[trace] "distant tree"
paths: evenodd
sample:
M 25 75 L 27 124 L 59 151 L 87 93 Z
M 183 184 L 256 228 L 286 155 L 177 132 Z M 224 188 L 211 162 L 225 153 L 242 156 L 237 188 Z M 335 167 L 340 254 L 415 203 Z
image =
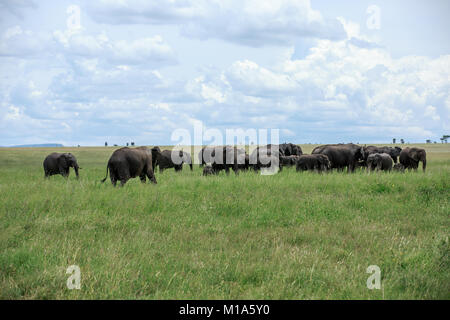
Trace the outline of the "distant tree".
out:
M 450 138 L 450 135 L 443 135 L 441 139 L 440 137 L 441 142 L 443 143 L 447 143 L 448 138 Z
M 426 142 L 427 144 L 432 143 L 430 139 L 427 139 Z
M 134 146 L 136 144 L 133 142 L 131 142 L 131 146 Z
M 105 147 L 109 146 L 108 145 L 107 141 L 106 143 L 105 141 Z
M 396 138 L 393 138 L 393 142 L 391 143 L 395 144 L 396 142 Z
M 126 146 L 129 146 L 129 143 L 127 141 Z
M 400 139 L 401 144 L 404 144 L 404 139 Z
M 119 146 L 116 144 L 112 145 L 115 146 Z

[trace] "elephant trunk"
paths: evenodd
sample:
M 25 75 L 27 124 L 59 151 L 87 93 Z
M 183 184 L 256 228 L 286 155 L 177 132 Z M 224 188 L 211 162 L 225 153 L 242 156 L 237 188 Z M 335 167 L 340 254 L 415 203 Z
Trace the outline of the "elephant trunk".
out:
M 76 162 L 73 167 L 74 168 L 77 179 L 79 178 L 79 167 Z
M 427 162 L 425 158 L 424 160 L 423 158 L 422 163 L 423 172 L 425 172 L 426 168 L 426 164 Z
M 193 168 L 192 160 L 190 164 L 189 163 L 190 169 L 192 172 Z

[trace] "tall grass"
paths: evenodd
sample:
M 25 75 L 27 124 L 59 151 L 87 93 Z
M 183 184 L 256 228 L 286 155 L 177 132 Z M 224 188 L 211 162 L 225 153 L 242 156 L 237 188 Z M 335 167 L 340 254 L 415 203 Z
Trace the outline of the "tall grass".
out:
M 197 165 L 192 172 L 186 166 L 180 174 L 168 169 L 162 174 L 156 173 L 157 185 L 141 184 L 138 179 L 131 180 L 122 188 L 113 188 L 109 181 L 102 185 L 99 181 L 104 177 L 111 148 L 76 148 L 68 150 L 75 154 L 82 169 L 78 181 L 72 172 L 68 180 L 58 176 L 43 180 L 42 160 L 54 149 L 0 149 L 0 299 L 41 299 L 285 299 L 449 299 L 450 286 L 449 229 L 450 151 L 448 147 L 439 145 L 428 151 L 429 164 L 426 172 L 368 174 L 361 172 L 350 174 L 334 172 L 329 174 L 298 173 L 292 168 L 273 176 L 262 176 L 252 172 L 204 177 Z M 66 267 L 77 264 L 81 270 L 81 290 L 69 290 L 66 286 Z M 368 265 L 379 265 L 382 277 L 382 290 L 369 290 L 366 285 Z M 302 146 L 306 152 L 313 147 Z

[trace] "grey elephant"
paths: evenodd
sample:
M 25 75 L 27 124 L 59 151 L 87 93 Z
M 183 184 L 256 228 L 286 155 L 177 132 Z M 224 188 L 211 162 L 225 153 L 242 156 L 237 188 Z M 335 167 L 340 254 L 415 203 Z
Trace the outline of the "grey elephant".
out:
M 286 156 L 290 156 L 294 155 L 299 156 L 303 154 L 301 147 L 297 145 L 290 143 L 284 143 L 279 145 L 279 149 L 280 155 Z
M 335 168 L 339 170 L 343 170 L 346 166 L 348 172 L 353 172 L 358 165 L 359 161 L 364 159 L 364 152 L 363 147 L 352 143 L 344 144 L 325 145 L 317 147 L 313 149 L 312 154 L 323 154 L 327 156 L 330 162 L 331 168 Z
M 160 152 L 159 148 L 157 147 L 150 149 L 146 147 L 140 147 L 134 148 L 124 147 L 114 151 L 109 160 L 107 166 L 106 176 L 101 182 L 105 182 L 109 173 L 112 184 L 116 186 L 117 181 L 120 181 L 122 186 L 131 178 L 139 177 L 144 184 L 147 176 L 151 182 L 155 184 L 157 183 L 153 169 L 154 164 L 153 159 L 157 157 Z
M 393 160 L 389 154 L 385 153 L 371 153 L 367 158 L 367 167 L 369 172 L 376 170 L 377 171 L 391 171 L 393 164 Z
M 376 153 L 386 153 L 390 155 L 394 162 L 395 163 L 397 163 L 398 159 L 399 156 L 402 150 L 402 148 L 395 146 L 397 147 L 391 147 L 385 146 L 381 147 L 373 146 L 365 146 L 364 149 L 365 157 L 364 161 L 366 161 L 369 154 Z
M 300 155 L 292 155 L 288 156 L 280 156 L 279 159 L 280 165 L 280 169 L 281 171 L 283 167 L 291 167 L 296 166 L 297 162 L 300 157 Z
M 250 164 L 253 168 L 255 172 L 262 169 L 262 168 L 269 169 L 277 171 L 277 170 L 281 170 L 281 165 L 279 159 L 279 157 L 274 155 L 266 155 L 260 154 L 258 157 L 258 162 L 254 164 Z
M 310 155 L 303 155 L 299 157 L 296 163 L 296 170 L 299 171 L 313 170 L 318 172 L 327 171 L 331 168 L 331 164 L 327 156 L 323 154 L 312 154 Z
M 190 154 L 187 153 L 181 150 L 177 151 L 171 150 L 165 150 L 157 154 L 155 167 L 159 166 L 160 173 L 162 173 L 164 169 L 173 168 L 177 171 L 181 171 L 184 163 L 190 164 L 190 170 L 193 171 L 193 166 Z
M 244 170 L 248 169 L 249 162 L 249 158 L 244 149 L 240 149 L 235 146 L 225 146 L 223 147 L 215 147 L 213 157 L 211 160 L 211 164 L 213 169 L 215 173 L 219 173 L 221 170 L 225 170 L 227 175 L 229 174 L 229 170 L 232 169 L 237 175 L 240 170 Z
M 71 166 L 74 170 L 77 178 L 79 178 L 79 169 L 82 169 L 78 165 L 77 161 L 74 155 L 70 153 L 52 153 L 46 157 L 43 163 L 44 171 L 46 179 L 51 175 L 60 174 L 66 178 L 69 176 L 69 170 Z
M 417 171 L 419 163 L 420 162 L 422 162 L 422 166 L 423 172 L 425 172 L 427 163 L 426 156 L 426 152 L 425 150 L 421 148 L 417 148 L 413 147 L 413 148 L 406 147 L 401 151 L 400 156 L 400 163 L 404 165 L 405 169 L 411 170 L 412 169 L 416 171 Z

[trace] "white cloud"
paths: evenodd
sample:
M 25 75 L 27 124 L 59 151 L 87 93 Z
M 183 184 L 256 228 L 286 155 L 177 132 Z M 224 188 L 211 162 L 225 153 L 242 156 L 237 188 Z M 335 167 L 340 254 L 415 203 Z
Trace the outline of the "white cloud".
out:
M 85 24 L 89 29 L 43 32 L 25 25 L 13 24 L 0 35 L 0 84 L 0 130 L 5 133 L 1 143 L 66 142 L 74 144 L 123 143 L 127 139 L 146 144 L 168 143 L 172 130 L 201 122 L 206 126 L 217 128 L 281 128 L 281 138 L 296 142 L 389 141 L 393 137 L 414 141 L 434 138 L 448 131 L 450 121 L 450 55 L 436 57 L 410 56 L 394 59 L 388 51 L 372 39 L 363 35 L 358 24 L 344 19 L 328 20 L 312 9 L 308 1 L 199 1 L 124 1 L 104 1 L 90 11 L 92 16 L 109 23 L 178 24 L 182 33 L 191 37 L 221 39 L 220 48 L 231 49 L 218 54 L 215 46 L 190 39 L 182 38 L 174 32 L 175 27 L 158 26 L 158 35 L 149 31 L 157 28 L 146 25 L 108 26 L 108 32 L 102 32 L 104 25 Z M 298 54 L 299 38 L 312 37 L 309 50 Z M 263 50 L 234 45 L 229 42 L 253 46 L 268 45 Z M 206 63 L 200 60 L 207 55 L 215 56 Z M 171 43 L 180 55 L 180 65 Z M 282 45 L 276 51 L 271 45 Z
M 267 0 L 203 0 L 197 1 L 191 0 L 177 1 L 167 0 L 163 1 L 119 0 L 108 0 L 92 5 L 89 10 L 93 18 L 103 23 L 120 24 L 175 24 L 180 26 L 181 33 L 186 36 L 204 39 L 215 38 L 244 45 L 258 47 L 268 45 L 284 45 L 291 44 L 297 38 L 305 37 L 335 39 L 345 38 L 345 32 L 340 22 L 336 19 L 326 19 L 317 11 L 312 9 L 309 0 L 281 0 L 277 1 Z
M 80 56 L 90 58 L 101 58 L 107 61 L 111 64 L 120 65 L 136 64 L 161 65 L 168 65 L 176 63 L 176 59 L 175 54 L 170 46 L 158 35 L 152 37 L 142 38 L 130 41 L 120 40 L 111 40 L 104 34 L 92 35 L 81 32 L 75 33 L 69 30 L 63 32 L 58 30 L 53 33 L 56 41 L 63 47 L 66 54 L 74 56 Z
M 45 49 L 48 42 L 48 37 L 44 37 L 42 34 L 38 34 L 29 30 L 24 30 L 19 26 L 15 26 L 9 28 L 4 31 L 0 39 L 0 56 L 7 57 L 16 57 L 20 58 L 36 56 L 38 54 L 43 54 Z
M 435 121 L 439 121 L 440 119 L 440 117 L 436 112 L 437 109 L 434 107 L 430 105 L 429 105 L 425 108 L 425 111 L 424 115 L 428 117 L 429 117 Z

